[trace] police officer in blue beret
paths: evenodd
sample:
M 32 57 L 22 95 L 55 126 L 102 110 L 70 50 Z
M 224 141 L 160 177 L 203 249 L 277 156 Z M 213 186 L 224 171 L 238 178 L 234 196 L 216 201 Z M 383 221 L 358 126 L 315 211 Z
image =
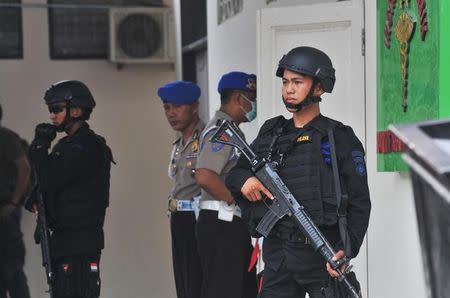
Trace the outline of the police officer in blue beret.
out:
M 256 75 L 235 71 L 223 75 L 218 84 L 218 91 L 221 97 L 221 104 L 220 108 L 206 126 L 200 140 L 200 151 L 197 162 L 196 179 L 201 188 L 200 211 L 197 227 L 197 238 L 204 279 L 203 280 L 200 298 L 249 298 L 256 297 L 256 275 L 254 269 L 249 272 L 247 270 L 252 250 L 251 239 L 247 229 L 241 217 L 241 212 L 234 199 L 224 182 L 229 172 L 237 162 L 238 154 L 232 147 L 210 142 L 211 137 L 217 129 L 216 121 L 224 119 L 233 121 L 237 124 L 252 121 L 256 116 Z
M 162 99 L 165 114 L 170 125 L 177 133 L 170 159 L 168 174 L 174 183 L 173 188 L 169 196 L 168 208 L 170 213 L 173 263 L 177 294 L 177 298 L 199 298 L 202 276 L 195 235 L 196 215 L 198 211 L 198 197 L 200 193 L 200 189 L 195 180 L 194 175 L 199 147 L 199 138 L 205 124 L 199 119 L 198 110 L 201 90 L 195 83 L 184 81 L 175 81 L 158 88 L 158 96 Z

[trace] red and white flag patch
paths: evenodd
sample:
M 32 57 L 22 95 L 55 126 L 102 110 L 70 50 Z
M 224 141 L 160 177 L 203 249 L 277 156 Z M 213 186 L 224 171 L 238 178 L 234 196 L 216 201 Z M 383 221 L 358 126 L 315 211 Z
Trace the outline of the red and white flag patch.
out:
M 69 264 L 62 264 L 63 270 L 66 274 L 67 273 L 70 267 Z
M 91 272 L 98 272 L 98 267 L 97 263 L 93 262 L 91 263 L 90 264 L 90 268 Z

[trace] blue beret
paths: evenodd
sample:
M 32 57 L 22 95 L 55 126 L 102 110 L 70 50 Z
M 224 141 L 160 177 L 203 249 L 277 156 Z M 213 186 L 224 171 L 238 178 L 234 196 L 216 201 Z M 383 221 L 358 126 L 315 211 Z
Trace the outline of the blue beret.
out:
M 220 93 L 226 89 L 236 89 L 253 92 L 256 92 L 256 75 L 252 74 L 248 74 L 243 72 L 239 72 L 233 71 L 235 72 L 230 72 L 223 75 L 219 82 L 218 87 L 218 92 Z
M 163 86 L 158 89 L 158 95 L 164 103 L 185 104 L 191 104 L 198 101 L 198 99 L 201 95 L 201 91 L 199 87 L 195 83 L 186 81 L 175 81 L 167 84 Z

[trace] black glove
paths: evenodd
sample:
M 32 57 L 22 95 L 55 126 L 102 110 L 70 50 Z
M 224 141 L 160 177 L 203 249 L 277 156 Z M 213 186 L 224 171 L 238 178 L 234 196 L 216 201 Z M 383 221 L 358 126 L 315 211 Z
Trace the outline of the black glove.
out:
M 49 148 L 52 141 L 55 139 L 56 135 L 56 126 L 53 125 L 48 123 L 41 123 L 36 126 L 35 131 L 35 136 L 33 141 L 32 142 L 32 146 L 41 146 L 47 148 Z

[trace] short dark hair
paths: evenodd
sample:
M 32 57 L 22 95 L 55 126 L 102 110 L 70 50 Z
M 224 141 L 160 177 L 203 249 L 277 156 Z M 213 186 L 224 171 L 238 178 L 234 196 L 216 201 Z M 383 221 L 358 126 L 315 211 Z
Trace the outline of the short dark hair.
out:
M 230 100 L 231 97 L 235 90 L 233 89 L 225 89 L 220 93 L 221 97 L 221 105 L 223 105 L 227 104 Z
M 0 105 L 0 122 L 2 120 L 3 112 L 1 104 Z

